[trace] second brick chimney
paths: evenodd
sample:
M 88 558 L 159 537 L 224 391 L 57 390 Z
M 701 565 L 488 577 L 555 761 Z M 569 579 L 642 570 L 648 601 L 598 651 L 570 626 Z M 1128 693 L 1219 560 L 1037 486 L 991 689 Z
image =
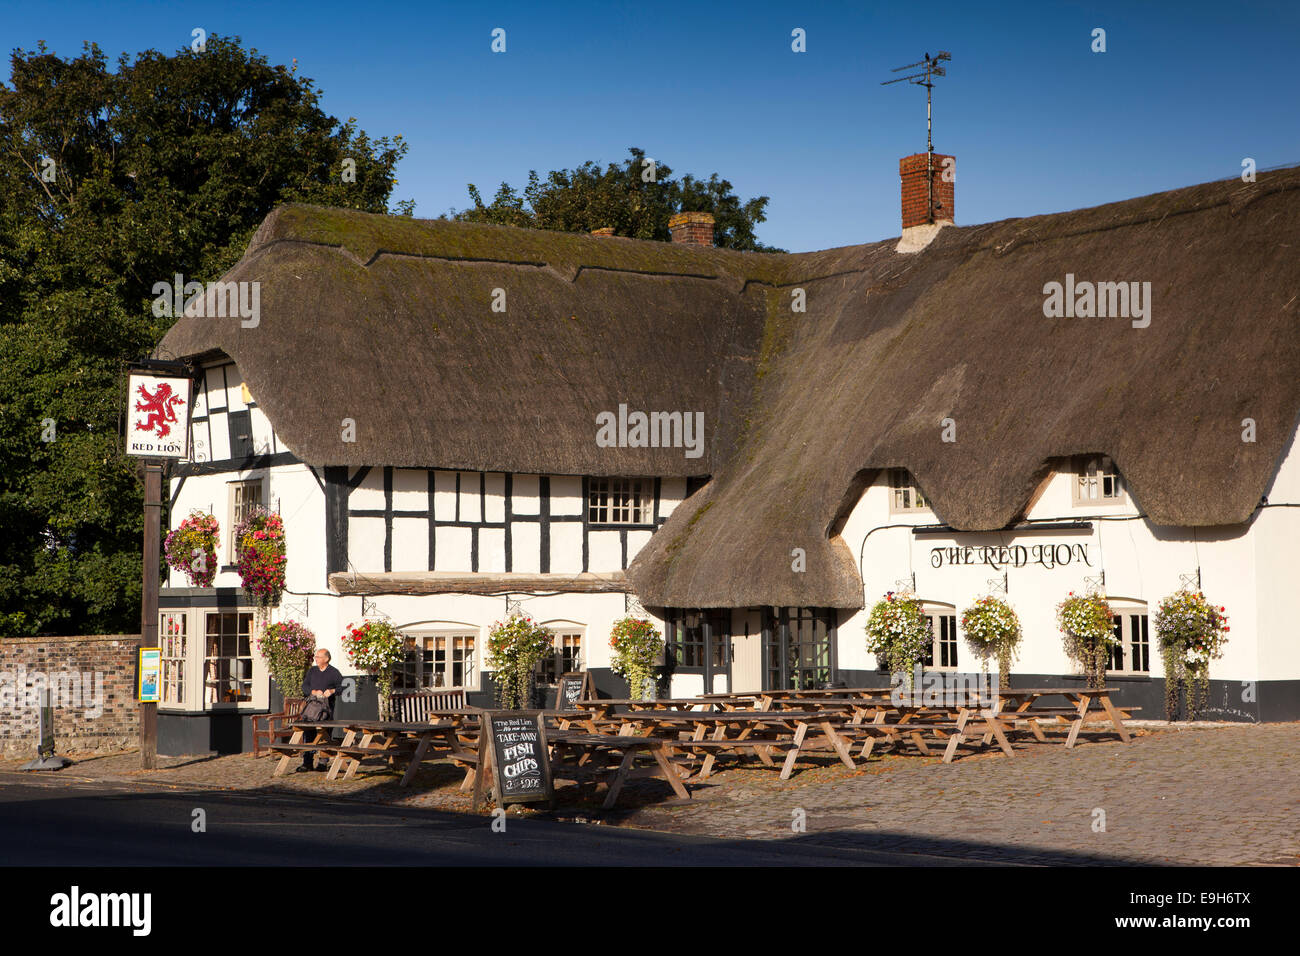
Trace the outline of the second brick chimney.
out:
M 904 230 L 933 223 L 954 223 L 954 196 L 955 158 L 949 155 L 933 154 L 933 167 L 931 177 L 931 191 L 927 193 L 927 177 L 928 153 L 919 153 L 900 159 L 902 226 Z M 927 210 L 927 202 L 933 203 L 933 210 Z
M 714 243 L 714 216 L 709 212 L 682 212 L 672 216 L 669 221 L 672 242 L 677 243 L 711 247 Z

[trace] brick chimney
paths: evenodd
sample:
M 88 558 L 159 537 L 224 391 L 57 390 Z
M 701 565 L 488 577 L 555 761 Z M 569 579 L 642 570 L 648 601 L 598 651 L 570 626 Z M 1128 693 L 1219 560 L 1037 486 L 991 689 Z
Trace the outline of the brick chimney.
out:
M 927 176 L 928 154 L 923 152 L 900 159 L 902 226 L 904 230 L 933 223 L 954 223 L 954 197 L 955 157 L 933 153 L 932 185 L 928 195 L 927 190 Z M 933 211 L 927 211 L 927 202 L 933 202 Z M 950 171 L 945 182 L 945 162 Z
M 676 243 L 712 247 L 714 243 L 714 216 L 709 212 L 682 212 L 671 217 L 669 221 L 672 242 Z

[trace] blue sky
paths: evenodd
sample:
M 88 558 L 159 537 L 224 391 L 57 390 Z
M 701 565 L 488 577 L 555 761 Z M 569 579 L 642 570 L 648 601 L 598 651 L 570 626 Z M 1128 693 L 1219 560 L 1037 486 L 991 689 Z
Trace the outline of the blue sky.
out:
M 1066 210 L 1235 175 L 1248 155 L 1263 168 L 1300 162 L 1300 5 L 1291 0 L 1224 3 L 678 3 L 283 3 L 85 2 L 45 4 L 4 2 L 0 28 L 6 51 L 45 41 L 54 52 L 71 57 L 92 39 L 114 60 L 120 52 L 188 47 L 192 28 L 240 38 L 274 62 L 297 62 L 323 92 L 324 109 L 341 120 L 353 115 L 371 136 L 402 134 L 410 145 L 393 199 L 414 198 L 418 217 L 467 206 L 466 182 L 490 196 L 502 179 L 521 187 L 533 167 L 540 173 L 590 160 L 619 161 L 634 144 L 680 173 L 722 174 L 742 197 L 772 197 L 759 239 L 795 252 L 872 241 L 899 234 L 898 157 L 925 149 L 925 90 L 906 84 L 880 86 L 892 68 L 944 48 L 954 56 L 935 89 L 935 149 L 957 156 L 956 218 L 959 225 Z M 506 53 L 491 53 L 491 30 L 506 29 Z M 791 30 L 806 30 L 807 53 L 791 52 Z M 1093 28 L 1106 29 L 1106 53 L 1091 52 Z

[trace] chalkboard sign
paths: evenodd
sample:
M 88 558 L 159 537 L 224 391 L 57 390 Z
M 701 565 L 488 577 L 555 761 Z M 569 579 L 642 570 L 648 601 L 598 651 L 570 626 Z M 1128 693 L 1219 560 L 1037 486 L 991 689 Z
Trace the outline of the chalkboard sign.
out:
M 590 697 L 589 676 L 588 672 L 574 672 L 561 675 L 558 684 L 554 710 L 559 711 L 572 711 L 578 709 L 577 702 Z
M 494 711 L 483 714 L 484 734 L 489 745 L 488 757 L 492 764 L 492 779 L 495 785 L 497 806 L 521 802 L 550 801 L 554 799 L 544 721 L 540 711 Z

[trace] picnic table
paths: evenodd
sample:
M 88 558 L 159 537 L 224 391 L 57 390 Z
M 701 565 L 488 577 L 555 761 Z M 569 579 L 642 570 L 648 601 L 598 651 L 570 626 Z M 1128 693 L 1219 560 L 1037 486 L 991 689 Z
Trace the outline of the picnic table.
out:
M 682 750 L 703 761 L 697 776 L 701 779 L 709 776 L 719 753 L 750 750 L 768 767 L 776 766 L 770 754 L 775 750 L 784 756 L 780 779 L 788 779 L 798 757 L 813 752 L 833 751 L 847 767 L 856 768 L 849 748 L 855 741 L 867 737 L 896 739 L 897 726 L 880 722 L 853 724 L 842 715 L 821 711 L 780 711 L 660 712 L 646 710 L 624 713 L 617 716 L 623 723 L 621 734 L 668 735 L 669 748 Z
M 627 780 L 645 777 L 658 777 L 664 779 L 680 799 L 689 799 L 690 795 L 682 783 L 682 774 L 672 757 L 670 742 L 657 737 L 561 732 L 547 738 L 551 751 L 551 773 L 553 779 L 579 780 L 574 769 L 585 766 L 598 781 L 606 779 L 609 789 L 601 809 L 613 808 Z M 641 756 L 649 756 L 654 763 L 646 767 L 635 767 L 636 759 Z M 609 763 L 613 759 L 619 760 L 616 768 Z

